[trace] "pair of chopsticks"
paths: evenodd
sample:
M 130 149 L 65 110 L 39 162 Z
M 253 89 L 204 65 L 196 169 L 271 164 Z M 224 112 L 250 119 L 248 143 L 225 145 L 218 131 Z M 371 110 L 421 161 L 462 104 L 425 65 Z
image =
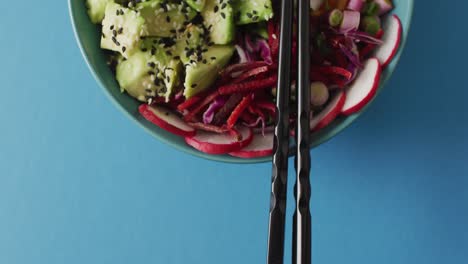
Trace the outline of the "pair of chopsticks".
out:
M 310 151 L 309 147 L 310 137 L 310 36 L 310 0 L 297 0 L 298 10 L 297 14 L 298 36 L 297 101 L 296 154 L 295 158 L 296 182 L 294 189 L 296 202 L 293 224 L 293 241 L 292 264 L 311 264 L 311 229 L 310 200 L 311 190 L 309 177 L 310 171 Z M 294 10 L 294 0 L 281 0 L 281 21 L 277 100 L 277 123 L 275 128 L 273 165 L 271 195 L 271 202 L 269 219 L 268 250 L 267 264 L 278 264 L 283 263 L 284 251 L 285 216 L 286 210 L 289 138 L 289 104 L 291 81 L 291 59 Z

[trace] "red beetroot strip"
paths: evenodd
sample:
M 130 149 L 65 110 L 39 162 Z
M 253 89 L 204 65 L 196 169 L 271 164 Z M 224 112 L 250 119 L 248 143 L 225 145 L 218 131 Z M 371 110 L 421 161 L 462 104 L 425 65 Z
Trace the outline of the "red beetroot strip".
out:
M 195 96 L 178 105 L 177 108 L 180 111 L 186 110 L 187 109 L 194 105 L 202 99 L 201 97 L 197 96 Z
M 218 89 L 219 94 L 223 95 L 227 95 L 237 93 L 242 93 L 251 92 L 262 89 L 269 88 L 273 87 L 277 82 L 277 75 L 274 75 L 262 80 L 254 80 L 242 83 L 222 86 Z
M 267 63 L 264 61 L 255 61 L 251 62 L 241 63 L 231 65 L 229 66 L 220 73 L 221 77 L 222 78 L 226 77 L 233 78 L 230 76 L 228 76 L 232 73 L 242 71 L 242 72 L 245 71 L 253 69 L 258 67 L 267 66 Z
M 205 107 L 209 104 L 214 100 L 215 100 L 218 95 L 219 97 L 219 93 L 220 92 L 216 91 L 206 97 L 198 106 L 187 115 L 183 118 L 187 121 L 193 121 L 193 119 L 197 113 L 198 114 L 201 110 L 202 111 L 204 107 Z
M 263 66 L 261 67 L 255 68 L 246 72 L 245 72 L 236 78 L 234 79 L 234 83 L 239 83 L 249 78 L 257 75 L 261 73 L 264 73 L 269 71 L 269 67 L 267 66 Z
M 229 131 L 230 130 L 225 127 L 221 127 L 213 125 L 201 123 L 202 122 L 196 122 L 192 123 L 187 123 L 191 126 L 196 129 L 197 129 L 209 132 L 220 133 L 224 133 Z
M 246 108 L 247 108 L 253 99 L 253 94 L 249 94 L 249 95 L 243 97 L 242 101 L 241 101 L 233 111 L 229 118 L 228 117 L 227 124 L 228 128 L 233 128 L 235 125 L 237 121 Z

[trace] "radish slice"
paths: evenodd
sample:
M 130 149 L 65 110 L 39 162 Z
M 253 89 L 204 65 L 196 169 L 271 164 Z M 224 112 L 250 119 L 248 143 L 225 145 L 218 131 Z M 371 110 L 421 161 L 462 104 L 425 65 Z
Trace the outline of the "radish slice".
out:
M 342 114 L 349 115 L 359 111 L 373 98 L 378 88 L 381 74 L 381 67 L 379 61 L 375 58 L 371 58 L 366 61 L 363 69 L 359 74 L 356 79 L 349 87 L 347 91 L 347 95 L 346 100 L 342 109 Z
M 310 127 L 312 131 L 317 131 L 325 127 L 331 123 L 341 112 L 344 104 L 346 100 L 346 94 L 341 91 L 334 95 L 328 104 L 325 109 L 324 109 L 317 115 L 312 118 L 310 122 Z
M 273 133 L 266 133 L 264 136 L 260 134 L 254 135 L 252 142 L 244 148 L 238 151 L 229 153 L 229 155 L 236 157 L 245 158 L 251 158 L 269 156 L 273 154 Z
M 185 137 L 191 137 L 196 134 L 196 130 L 187 124 L 180 118 L 175 114 L 169 110 L 163 107 L 157 106 L 149 106 L 144 104 L 139 107 L 139 111 L 142 116 L 149 121 L 154 124 L 174 134 Z
M 253 133 L 251 129 L 246 127 L 239 128 L 239 132 L 242 137 L 240 141 L 234 136 L 228 133 L 221 134 L 199 131 L 196 136 L 192 137 L 186 137 L 185 140 L 187 144 L 202 152 L 210 154 L 225 154 L 237 151 L 250 144 L 253 138 Z
M 397 15 L 393 15 L 386 18 L 383 23 L 383 28 L 384 34 L 382 39 L 383 43 L 382 45 L 378 46 L 374 54 L 374 55 L 379 61 L 383 67 L 387 66 L 391 61 L 396 54 L 400 45 L 402 32 L 402 25 L 400 20 Z

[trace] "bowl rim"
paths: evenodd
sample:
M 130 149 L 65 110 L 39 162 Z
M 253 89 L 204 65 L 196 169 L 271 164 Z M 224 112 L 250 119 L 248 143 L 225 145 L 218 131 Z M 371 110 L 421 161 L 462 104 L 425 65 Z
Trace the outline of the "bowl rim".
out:
M 268 162 L 272 160 L 272 156 L 248 159 L 243 159 L 225 155 L 211 155 L 203 153 L 195 149 L 182 147 L 177 143 L 150 129 L 134 116 L 122 105 L 115 98 L 106 87 L 101 76 L 97 74 L 95 67 L 91 62 L 89 55 L 84 47 L 83 41 L 78 30 L 76 17 L 73 6 L 72 0 L 68 0 L 68 4 L 69 14 L 75 38 L 79 48 L 88 68 L 97 82 L 108 98 L 114 105 L 130 119 L 152 136 L 164 143 L 178 150 L 192 155 L 196 157 L 219 162 L 239 164 L 251 164 Z M 349 126 L 363 113 L 368 109 L 378 95 L 383 89 L 396 67 L 400 59 L 406 44 L 408 34 L 410 29 L 413 16 L 414 6 L 414 0 L 406 1 L 408 13 L 408 19 L 402 21 L 403 33 L 402 40 L 398 51 L 391 63 L 392 66 L 385 69 L 385 78 L 381 81 L 376 94 L 372 100 L 362 109 L 358 112 L 346 117 L 340 117 L 327 127 L 311 135 L 318 140 L 312 140 L 310 150 L 328 141 L 343 131 Z M 291 147 L 289 156 L 293 155 L 293 147 Z

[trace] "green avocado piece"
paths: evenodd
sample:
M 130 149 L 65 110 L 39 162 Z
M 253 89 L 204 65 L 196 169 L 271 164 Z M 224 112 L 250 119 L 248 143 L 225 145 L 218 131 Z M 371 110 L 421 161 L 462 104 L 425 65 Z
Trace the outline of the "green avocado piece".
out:
M 136 9 L 145 21 L 145 24 L 142 31 L 142 36 L 166 37 L 173 36 L 191 20 L 196 16 L 196 11 L 194 10 L 184 2 L 177 3 L 164 0 L 152 0 L 150 1 L 144 2 L 137 4 Z
M 139 100 L 145 102 L 150 98 L 158 96 L 164 96 L 167 102 L 174 91 L 180 84 L 179 76 L 182 70 L 182 66 L 180 61 L 173 58 L 171 50 L 175 49 L 173 45 L 165 45 L 167 40 L 155 38 L 147 38 L 140 43 L 140 48 L 131 56 L 126 60 L 121 61 L 117 66 L 116 71 L 116 78 L 120 85 L 122 90 Z
M 235 0 L 233 5 L 235 12 L 235 18 L 236 24 L 241 25 L 260 22 L 262 21 L 266 21 L 270 20 L 273 16 L 273 10 L 271 0 Z
M 184 1 L 188 3 L 187 4 L 197 11 L 200 12 L 202 11 L 205 5 L 206 0 L 186 0 Z
M 86 5 L 88 9 L 88 14 L 91 20 L 94 24 L 100 24 L 104 18 L 106 8 L 107 4 L 113 2 L 113 0 L 86 0 Z
M 229 63 L 234 51 L 234 47 L 229 45 L 224 46 L 210 46 L 207 51 L 203 53 L 202 59 L 200 62 L 192 63 L 185 63 L 185 72 L 186 70 L 184 85 L 184 95 L 187 99 L 207 89 L 215 82 L 219 75 L 219 72 Z
M 206 28 L 210 31 L 210 36 L 211 40 L 216 44 L 220 44 L 222 45 L 231 43 L 233 41 L 235 33 L 235 28 L 233 12 L 233 8 L 228 0 L 206 0 L 206 3 L 204 9 L 201 13 L 204 20 L 204 24 Z
M 183 33 L 179 35 L 177 40 L 175 53 L 179 56 L 182 62 L 186 63 L 192 59 L 196 61 L 203 52 L 207 47 L 206 45 L 208 36 L 208 33 L 204 27 L 198 25 L 190 24 Z
M 144 21 L 135 11 L 115 3 L 108 3 L 106 7 L 105 14 L 102 25 L 101 48 L 119 52 L 126 58 L 133 54 L 140 40 L 140 35 Z

